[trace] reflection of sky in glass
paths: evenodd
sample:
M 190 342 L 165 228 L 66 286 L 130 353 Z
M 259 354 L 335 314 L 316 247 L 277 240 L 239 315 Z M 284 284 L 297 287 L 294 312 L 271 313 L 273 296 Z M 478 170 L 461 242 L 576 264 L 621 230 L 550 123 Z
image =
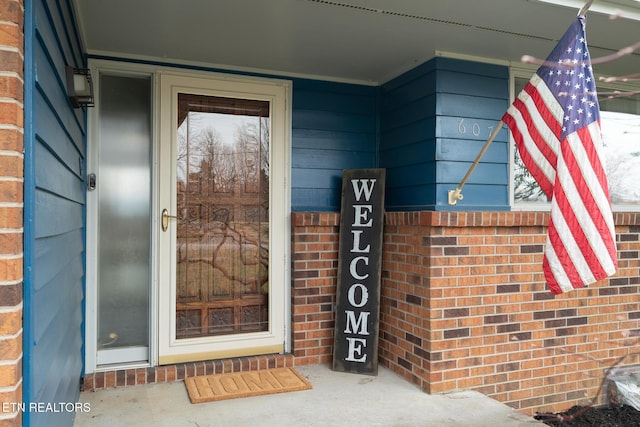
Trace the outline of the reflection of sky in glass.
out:
M 639 136 L 640 138 L 640 116 L 632 114 L 601 111 L 601 126 L 605 145 L 607 151 L 631 153 L 640 151 Z
M 601 111 L 601 125 L 604 144 L 604 150 L 607 174 L 609 182 L 612 203 L 628 203 L 640 201 L 640 189 L 637 184 L 640 179 L 640 115 Z
M 198 124 L 198 129 L 192 130 L 192 132 L 197 132 L 209 128 L 213 128 L 221 136 L 223 144 L 233 145 L 235 141 L 237 130 L 242 127 L 247 123 L 251 121 L 256 121 L 257 117 L 238 115 L 215 113 L 191 112 L 190 111 L 189 116 L 192 121 L 192 126 L 194 122 Z
M 178 156 L 180 157 L 181 150 L 186 152 L 186 143 L 190 143 L 190 149 L 194 145 L 201 136 L 209 130 L 213 130 L 216 135 L 223 144 L 230 147 L 234 146 L 237 141 L 238 133 L 249 124 L 259 125 L 260 117 L 232 114 L 200 112 L 190 111 L 187 117 L 178 128 L 179 139 L 178 140 Z M 199 163 L 195 159 L 198 155 L 192 151 L 190 154 L 191 159 L 190 168 L 190 172 L 197 172 Z M 184 165 L 180 164 L 177 171 L 178 175 L 178 179 L 183 181 L 185 177 Z

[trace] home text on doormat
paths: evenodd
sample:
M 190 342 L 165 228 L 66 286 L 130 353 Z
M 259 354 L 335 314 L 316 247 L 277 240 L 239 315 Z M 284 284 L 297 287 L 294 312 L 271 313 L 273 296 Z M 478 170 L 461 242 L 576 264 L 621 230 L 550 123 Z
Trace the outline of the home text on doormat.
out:
M 245 397 L 312 389 L 311 384 L 302 376 L 292 368 L 276 368 L 265 370 L 219 374 L 186 378 L 185 383 L 191 402 L 198 403 Z

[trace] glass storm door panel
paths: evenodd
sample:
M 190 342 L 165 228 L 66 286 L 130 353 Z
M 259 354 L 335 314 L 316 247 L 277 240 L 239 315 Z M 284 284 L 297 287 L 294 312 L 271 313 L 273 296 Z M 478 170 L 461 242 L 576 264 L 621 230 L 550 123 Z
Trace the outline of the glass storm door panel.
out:
M 151 259 L 151 83 L 148 77 L 135 77 L 112 75 L 100 75 L 98 168 L 94 180 L 95 188 L 98 198 L 98 249 L 97 365 L 148 360 L 150 305 Z
M 206 337 L 268 330 L 269 190 L 269 102 L 178 93 L 178 110 L 176 164 L 176 306 L 176 338 Z
M 282 201 L 286 191 L 274 195 L 274 180 L 283 183 L 286 169 L 273 151 L 286 149 L 278 137 L 284 128 L 284 98 L 280 88 L 246 83 L 240 80 L 162 74 L 159 79 L 160 97 L 159 270 L 159 364 L 284 352 L 286 245 L 288 240 L 285 205 Z M 274 171 L 274 160 L 280 171 Z M 274 258 L 278 261 L 274 270 Z

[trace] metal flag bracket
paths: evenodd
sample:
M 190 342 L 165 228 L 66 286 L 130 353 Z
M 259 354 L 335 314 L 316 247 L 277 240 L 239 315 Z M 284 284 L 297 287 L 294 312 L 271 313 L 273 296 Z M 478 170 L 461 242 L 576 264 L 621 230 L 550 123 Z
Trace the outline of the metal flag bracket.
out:
M 504 125 L 504 121 L 500 121 L 493 131 L 480 152 L 460 183 L 455 190 L 448 190 L 448 201 L 449 205 L 456 205 L 458 200 L 463 200 L 462 189 L 479 162 L 486 152 L 490 145 Z

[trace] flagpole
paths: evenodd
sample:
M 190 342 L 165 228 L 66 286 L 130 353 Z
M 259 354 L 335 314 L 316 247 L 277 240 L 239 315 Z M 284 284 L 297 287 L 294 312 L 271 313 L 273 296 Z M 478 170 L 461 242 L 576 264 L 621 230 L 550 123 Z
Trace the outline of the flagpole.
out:
M 460 183 L 455 190 L 448 190 L 448 205 L 456 205 L 458 200 L 463 200 L 462 190 L 468 179 L 491 144 L 504 124 L 504 122 L 500 121 L 488 139 L 480 152 Z M 595 0 L 588 0 L 579 11 L 577 16 L 584 16 Z
M 594 0 L 588 0 L 583 7 L 579 10 L 578 15 L 579 16 L 585 16 L 586 13 L 591 6 L 594 2 Z
M 494 129 L 492 133 L 488 139 L 485 143 L 482 149 L 460 183 L 455 190 L 449 190 L 448 195 L 448 203 L 451 205 L 455 205 L 458 200 L 462 200 L 463 196 L 461 193 L 462 189 L 466 183 L 470 176 L 489 147 L 489 146 L 494 140 L 504 124 L 501 120 Z

